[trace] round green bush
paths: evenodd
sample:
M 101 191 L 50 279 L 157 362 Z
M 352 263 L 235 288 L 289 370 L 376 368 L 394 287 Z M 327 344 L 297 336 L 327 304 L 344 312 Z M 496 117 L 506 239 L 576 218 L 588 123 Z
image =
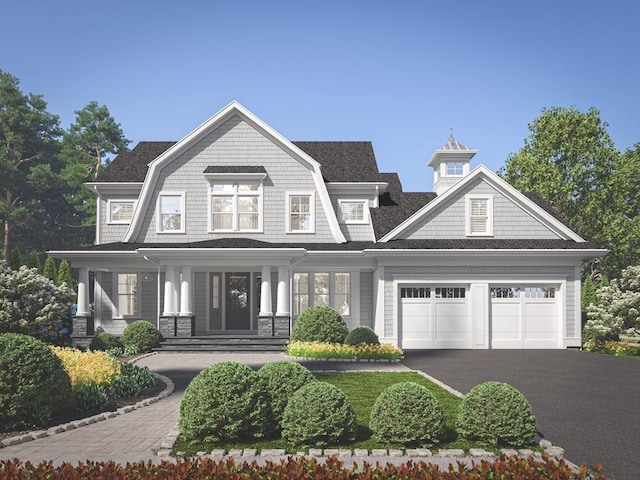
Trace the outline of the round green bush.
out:
M 274 422 L 279 426 L 281 423 L 285 408 L 291 396 L 299 389 L 305 385 L 316 381 L 315 377 L 308 369 L 296 362 L 290 361 L 279 361 L 266 364 L 260 368 L 257 372 L 268 399 Z
M 292 342 L 298 341 L 303 342 L 343 343 L 349 331 L 346 323 L 339 313 L 331 307 L 325 306 L 314 306 L 303 311 L 295 322 L 291 333 L 290 340 Z
M 108 402 L 108 397 L 103 387 L 95 384 L 84 384 L 74 389 L 73 394 L 76 407 L 82 410 L 90 413 L 102 411 Z
M 256 437 L 261 437 L 270 430 L 267 399 L 256 372 L 249 367 L 236 362 L 223 362 L 206 367 L 193 379 L 186 389 L 179 410 L 179 427 L 181 432 L 188 439 L 222 441 Z
M 335 386 L 325 382 L 316 381 L 303 386 L 292 395 L 285 409 L 282 422 L 282 438 L 293 445 L 302 446 L 329 446 L 344 441 L 354 440 L 356 429 L 356 417 L 349 399 L 340 389 Z
M 380 345 L 379 339 L 377 335 L 371 328 L 364 326 L 358 326 L 350 332 L 346 337 L 344 341 L 345 344 L 350 345 L 356 346 L 362 344 Z
M 73 403 L 71 381 L 60 360 L 45 343 L 27 335 L 12 333 L 0 335 L 0 429 L 5 431 L 45 427 L 54 412 Z
M 498 382 L 487 382 L 475 386 L 464 398 L 460 405 L 457 417 L 457 429 L 460 434 L 469 439 L 478 440 L 492 445 L 523 446 L 529 444 L 534 439 L 536 432 L 536 421 L 530 404 L 518 390 L 507 384 Z
M 445 419 L 441 405 L 426 387 L 412 382 L 402 382 L 390 386 L 379 395 L 372 409 L 369 426 L 375 438 L 382 442 L 401 445 L 429 447 L 438 443 L 445 430 Z
M 90 350 L 95 351 L 106 351 L 112 349 L 123 349 L 124 347 L 122 342 L 116 335 L 106 332 L 100 332 L 95 335 L 91 341 L 89 346 Z
M 159 346 L 162 339 L 162 335 L 151 322 L 144 320 L 136 320 L 130 324 L 124 329 L 121 340 L 125 348 L 135 345 L 140 353 L 148 352 Z

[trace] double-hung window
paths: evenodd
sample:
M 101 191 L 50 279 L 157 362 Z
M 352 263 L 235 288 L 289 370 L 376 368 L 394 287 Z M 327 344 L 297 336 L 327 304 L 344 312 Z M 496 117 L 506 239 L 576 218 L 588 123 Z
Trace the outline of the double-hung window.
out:
M 158 233 L 185 233 L 185 197 L 184 193 L 168 192 L 161 192 L 158 198 Z
M 313 193 L 303 192 L 304 193 L 290 192 L 287 195 L 288 212 L 287 217 L 287 232 L 292 233 L 313 233 L 315 228 L 314 221 L 314 205 L 315 199 Z
M 220 231 L 234 232 L 247 231 L 261 231 L 261 212 L 262 186 L 260 182 L 228 183 L 211 183 L 211 231 L 215 232 Z
M 489 236 L 493 235 L 493 196 L 469 195 L 466 198 L 466 232 L 467 236 Z
M 126 317 L 138 315 L 138 278 L 137 274 L 124 273 L 117 273 L 116 278 L 117 306 L 116 316 L 121 317 Z

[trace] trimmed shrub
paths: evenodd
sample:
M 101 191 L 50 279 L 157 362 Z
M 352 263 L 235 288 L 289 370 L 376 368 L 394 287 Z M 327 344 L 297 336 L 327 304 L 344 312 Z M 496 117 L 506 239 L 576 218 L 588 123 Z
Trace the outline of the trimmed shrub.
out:
M 137 320 L 128 325 L 124 330 L 122 335 L 121 340 L 125 348 L 135 345 L 140 353 L 148 352 L 159 346 L 162 336 L 153 324 L 145 320 Z
M 399 348 L 390 344 L 381 344 L 377 345 L 367 344 L 361 344 L 356 346 L 341 344 L 334 344 L 315 342 L 290 342 L 287 346 L 287 352 L 289 356 L 308 358 L 327 358 L 348 359 L 399 360 L 403 355 L 403 351 Z
M 402 382 L 390 386 L 379 395 L 372 409 L 369 426 L 373 433 L 374 437 L 382 442 L 410 446 L 420 446 L 429 447 L 438 443 L 445 431 L 445 418 L 441 405 L 426 387 L 412 382 Z
M 457 419 L 457 429 L 460 434 L 469 439 L 482 441 L 492 445 L 524 446 L 531 443 L 536 433 L 536 421 L 530 404 L 518 390 L 507 384 L 493 381 L 483 383 L 476 386 L 465 396 L 459 408 Z
M 137 396 L 141 389 L 137 384 L 135 379 L 131 377 L 125 376 L 121 376 L 112 383 L 111 388 L 111 392 L 114 398 L 128 398 Z
M 66 347 L 50 347 L 54 353 L 62 362 L 64 367 L 71 381 L 72 388 L 75 389 L 81 386 L 91 384 L 97 385 L 107 388 L 120 376 L 120 364 L 105 352 L 95 351 L 83 351 Z
M 349 332 L 346 322 L 337 311 L 330 307 L 326 306 L 314 306 L 303 311 L 297 319 L 293 327 L 291 334 L 290 341 L 334 343 L 344 343 L 345 338 Z
M 356 417 L 348 397 L 337 387 L 325 382 L 316 381 L 303 386 L 292 395 L 285 409 L 282 422 L 282 438 L 293 445 L 302 446 L 327 446 L 354 439 L 356 430 Z
M 124 347 L 122 342 L 116 335 L 103 331 L 95 335 L 91 341 L 89 348 L 93 351 L 105 351 L 116 348 L 123 349 Z
M 261 368 L 257 372 L 268 399 L 274 422 L 279 426 L 281 423 L 285 408 L 291 396 L 299 389 L 308 383 L 315 382 L 316 378 L 308 369 L 296 362 L 290 361 L 277 361 L 265 365 Z
M 131 363 L 123 363 L 121 366 L 121 377 L 127 377 L 132 378 L 140 389 L 149 387 L 154 386 L 156 382 L 156 378 L 153 374 L 148 367 L 140 367 Z
M 106 406 L 108 402 L 108 397 L 103 387 L 93 384 L 86 384 L 74 389 L 73 394 L 76 407 L 82 410 L 90 413 L 102 411 Z
M 345 344 L 355 346 L 363 344 L 376 345 L 380 345 L 379 339 L 377 335 L 371 328 L 364 326 L 358 326 L 350 332 L 346 337 L 344 341 Z
M 39 428 L 44 427 L 55 411 L 65 407 L 72 402 L 71 383 L 61 361 L 46 344 L 30 336 L 19 334 L 10 333 L 0 335 L 0 429 L 5 431 L 30 428 Z
M 219 441 L 231 440 L 263 436 L 269 429 L 268 407 L 266 396 L 256 373 L 249 367 L 236 362 L 223 362 L 206 367 L 193 379 L 186 389 L 179 410 L 179 429 L 189 439 L 195 439 Z

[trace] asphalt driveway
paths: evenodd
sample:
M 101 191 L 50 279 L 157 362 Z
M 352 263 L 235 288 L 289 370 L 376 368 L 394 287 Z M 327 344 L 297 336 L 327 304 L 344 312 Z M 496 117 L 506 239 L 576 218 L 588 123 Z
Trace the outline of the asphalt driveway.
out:
M 640 361 L 632 358 L 621 358 L 572 350 L 431 350 L 427 351 L 406 351 L 403 363 L 410 368 L 423 371 L 463 393 L 467 392 L 478 383 L 491 380 L 505 382 L 520 390 L 532 405 L 541 436 L 564 448 L 566 459 L 579 464 L 584 461 L 591 465 L 600 462 L 604 465 L 603 473 L 615 480 L 628 480 L 640 478 Z

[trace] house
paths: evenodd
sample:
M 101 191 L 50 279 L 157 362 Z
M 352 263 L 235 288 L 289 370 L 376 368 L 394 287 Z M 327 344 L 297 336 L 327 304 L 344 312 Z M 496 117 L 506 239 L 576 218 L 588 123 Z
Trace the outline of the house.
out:
M 79 271 L 78 308 L 74 323 L 75 338 L 85 335 L 90 312 L 89 279 L 93 277 L 94 325 L 118 335 L 132 319 L 145 319 L 157 325 L 165 337 L 237 334 L 287 337 L 297 316 L 308 306 L 324 304 L 337 308 L 351 328 L 361 325 L 372 327 L 382 340 L 407 349 L 458 348 L 563 348 L 581 345 L 580 272 L 582 261 L 606 254 L 581 238 L 533 194 L 520 193 L 484 166 L 470 167 L 475 152 L 452 137 L 427 162 L 434 172 L 433 193 L 404 193 L 396 173 L 380 173 L 370 142 L 291 142 L 237 102 L 232 102 L 178 142 L 141 142 L 131 151 L 120 155 L 89 186 L 98 198 L 96 244 L 78 251 L 51 251 L 52 256 L 68 259 Z

